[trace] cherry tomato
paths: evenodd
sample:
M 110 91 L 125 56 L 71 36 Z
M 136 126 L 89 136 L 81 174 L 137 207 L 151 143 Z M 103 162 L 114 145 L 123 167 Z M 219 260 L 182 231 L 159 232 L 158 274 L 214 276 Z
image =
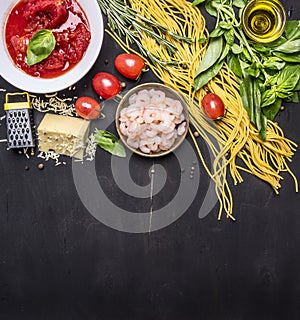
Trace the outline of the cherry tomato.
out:
M 103 98 L 104 99 L 112 98 L 113 97 L 119 93 L 121 88 L 120 86 L 120 82 L 116 77 L 109 73 L 105 72 L 100 72 L 95 75 L 92 81 L 92 85 L 97 94 Z
M 121 53 L 123 54 L 118 55 L 115 60 L 115 66 L 119 73 L 120 73 L 125 77 L 129 79 L 137 79 L 141 74 L 145 66 L 145 64 L 144 60 L 140 57 L 138 55 L 129 53 L 129 54 L 125 53 Z
M 101 108 L 99 103 L 94 99 L 90 97 L 84 96 L 79 98 L 78 98 L 75 103 L 75 109 L 78 115 L 85 119 L 91 120 L 99 117 L 101 112 Z
M 213 93 L 207 93 L 202 100 L 202 106 L 206 114 L 209 118 L 213 120 L 217 120 L 224 116 L 225 111 L 225 107 L 223 102 L 219 96 Z

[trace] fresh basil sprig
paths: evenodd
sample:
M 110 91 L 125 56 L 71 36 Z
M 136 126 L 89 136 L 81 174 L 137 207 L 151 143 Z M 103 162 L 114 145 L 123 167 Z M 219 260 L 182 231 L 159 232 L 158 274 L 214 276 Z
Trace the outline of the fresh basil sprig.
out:
M 260 44 L 247 39 L 241 26 L 241 13 L 247 1 L 248 0 L 194 0 L 193 5 L 197 5 L 204 2 L 206 11 L 212 16 L 216 18 L 216 26 L 209 36 L 209 42 L 206 53 L 203 58 L 196 76 L 194 80 L 194 89 L 198 90 L 216 76 L 225 62 L 229 67 L 233 71 L 240 81 L 240 92 L 244 108 L 247 110 L 251 122 L 256 126 L 259 131 L 261 139 L 265 140 L 267 133 L 267 120 L 274 120 L 280 108 L 283 101 L 294 102 L 299 102 L 298 92 L 300 88 L 300 21 L 295 20 L 291 20 L 287 22 L 284 34 L 277 40 L 267 44 Z
M 121 157 L 126 157 L 126 152 L 124 146 L 116 136 L 109 132 L 104 130 L 95 129 L 95 135 L 94 133 L 95 140 L 99 147 L 112 154 Z
M 56 45 L 56 40 L 51 30 L 45 29 L 43 29 L 38 31 L 32 36 L 27 49 L 27 66 L 31 66 L 40 62 L 45 59 L 51 54 L 54 49 Z

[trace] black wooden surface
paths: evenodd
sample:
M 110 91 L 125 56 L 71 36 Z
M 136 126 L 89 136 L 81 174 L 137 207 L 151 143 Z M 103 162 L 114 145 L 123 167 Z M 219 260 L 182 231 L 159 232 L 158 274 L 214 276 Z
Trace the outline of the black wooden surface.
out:
M 98 319 L 157 319 L 161 320 L 198 319 L 300 319 L 300 237 L 299 194 L 295 193 L 293 182 L 289 175 L 285 174 L 280 195 L 275 195 L 268 185 L 249 175 L 244 175 L 245 182 L 238 186 L 233 186 L 235 224 L 225 218 L 217 222 L 218 205 L 203 219 L 198 218 L 199 207 L 203 200 L 203 190 L 199 188 L 197 196 L 188 210 L 177 221 L 165 228 L 151 233 L 134 234 L 117 231 L 96 220 L 87 210 L 77 195 L 72 176 L 72 162 L 66 157 L 66 165 L 56 166 L 48 161 L 42 171 L 36 167 L 42 161 L 35 156 L 29 159 L 12 151 L 6 151 L 6 144 L 0 143 L 0 154 L 1 190 L 0 197 L 0 320 L 23 319 Z M 66 95 L 88 95 L 96 97 L 91 87 L 91 78 L 98 71 L 116 72 L 113 65 L 113 57 L 122 50 L 105 34 L 102 51 L 92 70 L 77 84 L 74 92 L 65 91 Z M 111 180 L 109 169 L 110 156 L 98 149 L 96 160 L 97 174 L 103 179 L 107 194 L 115 203 L 137 212 L 147 210 L 149 204 L 148 200 L 128 204 L 128 198 L 119 193 Z M 287 137 L 300 144 L 300 122 L 299 104 L 290 104 L 277 118 Z M 155 200 L 155 207 L 163 206 L 176 192 L 178 166 L 171 155 L 165 159 L 155 161 L 167 167 L 168 185 Z M 134 180 L 141 185 L 149 184 L 148 171 L 153 161 L 134 157 L 129 166 Z M 282 1 L 287 10 L 291 10 L 291 18 L 300 19 L 300 8 L 299 1 Z M 299 159 L 300 154 L 297 150 L 290 168 L 300 177 Z M 11 92 L 18 90 L 0 78 L 0 86 Z M 142 82 L 157 81 L 149 71 L 142 77 Z M 0 139 L 6 138 L 5 122 L 1 120 Z M 203 175 L 201 185 L 207 186 L 209 179 Z M 128 88 L 134 86 L 135 82 L 127 81 Z M 0 99 L 3 106 L 4 93 L 0 92 Z M 213 22 L 208 19 L 210 28 Z

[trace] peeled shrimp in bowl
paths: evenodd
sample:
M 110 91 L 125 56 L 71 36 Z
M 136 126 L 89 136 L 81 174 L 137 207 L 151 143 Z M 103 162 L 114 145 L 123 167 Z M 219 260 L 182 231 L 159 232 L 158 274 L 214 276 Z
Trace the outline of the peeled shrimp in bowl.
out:
M 164 85 L 157 83 L 146 83 L 138 86 L 130 90 L 122 99 L 118 107 L 116 114 L 116 126 L 121 139 L 127 147 L 134 152 L 144 156 L 154 157 L 164 155 L 173 151 L 183 142 L 187 132 L 189 123 L 187 106 L 182 96 L 172 89 Z

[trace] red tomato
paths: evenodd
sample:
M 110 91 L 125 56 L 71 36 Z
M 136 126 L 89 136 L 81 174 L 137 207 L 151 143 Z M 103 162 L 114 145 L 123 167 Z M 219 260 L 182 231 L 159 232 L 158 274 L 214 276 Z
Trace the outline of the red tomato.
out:
M 225 111 L 225 107 L 223 102 L 219 96 L 213 93 L 207 93 L 202 100 L 202 106 L 206 114 L 209 118 L 213 120 L 217 120 L 224 116 Z
M 109 73 L 105 72 L 100 72 L 95 75 L 92 81 L 92 85 L 97 94 L 104 99 L 112 98 L 113 97 L 119 93 L 121 89 L 120 84 L 120 82 L 116 77 Z
M 125 77 L 129 79 L 137 79 L 140 75 L 145 66 L 144 60 L 136 54 L 132 54 L 123 53 L 119 55 L 118 55 L 115 60 L 115 66 L 118 71 L 119 72 Z
M 91 120 L 99 117 L 101 112 L 101 108 L 99 103 L 94 99 L 90 97 L 84 96 L 79 98 L 78 98 L 75 103 L 75 108 L 78 115 L 85 119 Z

